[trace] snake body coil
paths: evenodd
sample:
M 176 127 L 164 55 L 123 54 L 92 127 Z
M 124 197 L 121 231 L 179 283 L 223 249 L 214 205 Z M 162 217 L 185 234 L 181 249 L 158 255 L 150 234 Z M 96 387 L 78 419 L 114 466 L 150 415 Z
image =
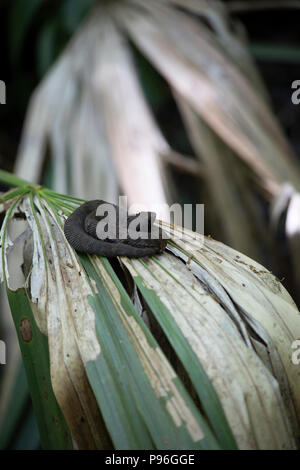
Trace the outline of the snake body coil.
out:
M 108 204 L 114 208 L 118 214 L 119 208 L 114 205 L 101 200 L 93 200 L 85 203 L 80 206 L 69 216 L 64 225 L 64 232 L 67 239 L 70 244 L 75 250 L 79 252 L 98 255 L 108 257 L 124 256 L 131 257 L 139 257 L 152 255 L 163 251 L 166 246 L 167 242 L 166 238 L 163 238 L 163 232 L 159 228 L 159 237 L 154 239 L 147 237 L 135 239 L 128 237 L 124 239 L 118 238 L 118 231 L 116 231 L 117 235 L 115 239 L 108 239 L 104 240 L 97 237 L 97 224 L 105 216 L 97 216 L 96 212 L 99 206 L 104 204 Z M 143 214 L 148 220 L 148 236 L 155 220 L 155 213 L 148 212 Z M 127 229 L 129 224 L 141 214 L 137 214 L 131 216 L 127 215 Z M 118 225 L 119 216 L 116 220 Z

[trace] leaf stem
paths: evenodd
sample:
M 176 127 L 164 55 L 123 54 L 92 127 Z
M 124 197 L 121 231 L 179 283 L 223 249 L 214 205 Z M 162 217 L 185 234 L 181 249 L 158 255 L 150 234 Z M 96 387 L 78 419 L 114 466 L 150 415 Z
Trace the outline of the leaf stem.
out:
M 29 185 L 35 187 L 33 186 L 38 186 L 31 183 L 23 179 L 18 177 L 15 175 L 3 170 L 0 170 L 0 182 L 1 182 L 10 186 L 16 187 L 27 186 Z

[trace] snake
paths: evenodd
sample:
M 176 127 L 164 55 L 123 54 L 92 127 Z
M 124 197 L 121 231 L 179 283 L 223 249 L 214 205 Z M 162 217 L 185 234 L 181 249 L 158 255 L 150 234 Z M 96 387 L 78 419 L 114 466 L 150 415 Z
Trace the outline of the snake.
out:
M 166 235 L 161 228 L 156 228 L 158 235 L 156 238 L 150 237 L 150 233 L 153 232 L 156 215 L 154 212 L 143 212 L 129 216 L 126 211 L 126 218 L 127 238 L 121 238 L 118 228 L 120 219 L 120 213 L 121 209 L 117 205 L 101 200 L 92 200 L 84 203 L 74 210 L 65 221 L 64 226 L 64 233 L 66 238 L 69 243 L 77 252 L 85 254 L 94 254 L 110 258 L 120 256 L 136 258 L 153 255 L 162 252 L 166 247 L 168 241 Z M 115 209 L 116 217 L 116 238 L 102 238 L 97 237 L 97 229 L 98 223 L 104 220 L 104 215 L 98 215 L 100 206 L 104 205 Z M 137 238 L 130 237 L 130 232 L 129 228 L 131 223 L 136 223 L 136 230 L 139 231 L 139 221 L 141 220 L 144 228 L 146 220 L 147 232 L 140 230 L 140 236 Z

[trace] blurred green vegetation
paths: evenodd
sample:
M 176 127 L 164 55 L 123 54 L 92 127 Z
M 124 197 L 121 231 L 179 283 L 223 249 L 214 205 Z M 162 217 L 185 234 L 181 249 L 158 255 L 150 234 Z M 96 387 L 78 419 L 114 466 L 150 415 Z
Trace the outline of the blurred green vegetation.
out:
M 14 160 L 21 132 L 27 105 L 31 94 L 41 79 L 58 56 L 94 2 L 94 0 L 66 0 L 62 1 L 54 0 L 16 0 L 12 2 L 8 0 L 3 0 L 0 4 L 0 38 L 2 49 L 5 53 L 1 58 L 1 78 L 7 84 L 7 106 L 0 106 L 0 167 L 5 169 L 12 170 Z

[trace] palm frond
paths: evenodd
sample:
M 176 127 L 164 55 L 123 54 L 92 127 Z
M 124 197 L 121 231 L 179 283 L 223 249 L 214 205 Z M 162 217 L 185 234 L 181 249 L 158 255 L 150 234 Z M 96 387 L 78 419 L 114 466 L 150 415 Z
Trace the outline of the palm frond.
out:
M 54 411 L 48 404 L 53 387 L 53 407 L 56 399 L 72 435 L 80 448 L 157 449 L 174 449 L 261 448 L 295 448 L 298 434 L 299 406 L 299 378 L 296 367 L 291 363 L 291 343 L 300 336 L 300 316 L 295 304 L 277 279 L 259 264 L 218 242 L 164 222 L 163 226 L 170 238 L 166 253 L 148 258 L 136 260 L 119 258 L 129 284 L 122 281 L 106 258 L 76 254 L 65 240 L 61 225 L 65 218 L 79 203 L 76 199 L 57 194 L 47 189 L 26 187 L 24 194 L 13 195 L 1 232 L 3 275 L 7 286 L 10 302 L 31 387 L 44 447 L 60 446 L 54 429 L 45 437 L 43 430 L 51 421 Z M 18 215 L 25 216 L 32 237 L 31 264 L 24 285 L 15 290 L 11 288 L 7 258 L 14 253 L 14 241 L 9 241 L 9 226 Z M 48 363 L 52 382 L 43 382 Z M 147 311 L 149 329 L 139 313 Z M 20 309 L 24 314 L 20 329 Z M 45 406 L 44 386 L 48 392 Z

